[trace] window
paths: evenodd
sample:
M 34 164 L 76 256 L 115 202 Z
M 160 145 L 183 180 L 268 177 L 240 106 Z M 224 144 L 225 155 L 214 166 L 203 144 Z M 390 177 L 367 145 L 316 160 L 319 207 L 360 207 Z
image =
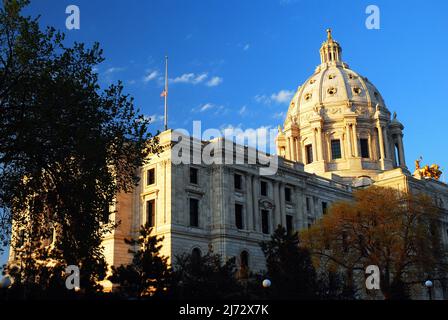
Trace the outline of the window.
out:
M 240 255 L 240 262 L 241 268 L 245 268 L 247 269 L 249 265 L 249 255 L 247 251 L 242 251 Z
M 354 87 L 353 89 L 353 93 L 357 95 L 360 95 L 362 91 L 362 89 L 358 87 Z
M 260 191 L 262 196 L 268 196 L 268 185 L 266 181 L 261 181 L 260 187 L 261 189 Z
M 287 187 L 285 189 L 285 201 L 287 202 L 291 202 L 291 196 L 292 192 L 291 188 Z
M 269 211 L 267 210 L 263 210 L 261 211 L 262 217 L 262 232 L 265 234 L 269 234 Z
M 234 188 L 237 190 L 242 190 L 242 176 L 238 174 L 235 174 L 234 177 Z
M 310 144 L 305 146 L 306 156 L 306 161 L 307 163 L 305 164 L 309 164 L 313 162 L 313 154 L 312 145 Z
M 190 216 L 190 226 L 195 227 L 199 227 L 199 200 L 191 198 L 190 198 L 189 202 Z
M 310 201 L 311 202 L 310 198 L 307 197 L 306 200 L 306 209 L 309 214 L 311 210 L 311 205 Z
M 360 139 L 361 153 L 362 158 L 369 158 L 369 148 L 368 139 Z
M 147 171 L 147 185 L 151 185 L 155 184 L 155 169 L 153 168 L 148 170 Z
M 322 202 L 322 214 L 324 215 L 326 214 L 328 209 L 328 205 L 327 202 Z
M 247 279 L 249 275 L 249 255 L 247 251 L 242 251 L 240 254 L 240 275 L 239 273 L 240 278 L 245 279 Z
M 148 200 L 150 201 L 146 201 L 146 222 L 150 227 L 154 227 L 155 225 L 155 200 Z
M 328 89 L 327 92 L 328 94 L 332 96 L 336 94 L 337 90 L 336 88 L 332 87 Z
M 243 229 L 243 205 L 239 204 L 235 204 L 235 223 L 237 228 L 239 229 Z
M 198 184 L 198 169 L 194 168 L 190 168 L 190 183 L 193 184 Z
M 286 225 L 287 233 L 290 234 L 293 232 L 293 216 L 289 215 L 286 215 Z
M 199 248 L 194 248 L 192 251 L 191 256 L 192 268 L 196 270 L 200 268 L 201 262 L 201 252 Z
M 339 159 L 342 157 L 341 152 L 341 146 L 339 138 L 338 140 L 331 140 L 331 150 L 332 158 L 333 160 L 338 159 Z
M 401 163 L 401 161 L 400 157 L 398 144 L 394 144 L 394 150 L 395 162 L 398 167 Z

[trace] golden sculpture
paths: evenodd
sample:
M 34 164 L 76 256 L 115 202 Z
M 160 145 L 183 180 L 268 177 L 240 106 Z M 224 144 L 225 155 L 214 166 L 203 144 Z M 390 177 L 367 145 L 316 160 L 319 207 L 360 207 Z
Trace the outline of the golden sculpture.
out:
M 439 165 L 435 164 L 433 164 L 430 166 L 426 165 L 422 167 L 421 168 L 420 162 L 423 160 L 421 156 L 420 158 L 415 161 L 415 168 L 414 175 L 418 175 L 423 178 L 428 179 L 432 178 L 436 180 L 439 180 L 441 175 L 442 175 L 442 171 L 440 169 Z

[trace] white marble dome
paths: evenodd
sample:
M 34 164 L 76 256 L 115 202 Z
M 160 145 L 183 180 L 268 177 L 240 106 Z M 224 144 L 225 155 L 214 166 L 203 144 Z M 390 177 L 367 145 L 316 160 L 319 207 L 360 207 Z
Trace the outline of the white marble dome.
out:
M 347 101 L 351 101 L 356 104 L 361 104 L 374 107 L 378 104 L 385 107 L 384 101 L 376 87 L 366 78 L 351 69 L 344 63 L 330 65 L 321 65 L 317 67 L 315 73 L 302 85 L 298 89 L 291 102 L 293 107 L 289 110 L 289 113 L 296 114 L 307 109 L 311 109 L 317 105 L 329 106 L 344 103 Z
M 345 105 L 349 103 L 359 108 L 367 108 L 375 112 L 378 106 L 380 110 L 386 114 L 390 114 L 380 93 L 376 87 L 365 77 L 350 68 L 346 63 L 341 61 L 342 55 L 342 50 L 338 43 L 332 39 L 330 30 L 328 30 L 328 39 L 322 45 L 321 50 L 321 64 L 317 66 L 314 73 L 298 88 L 291 101 L 285 121 L 286 126 L 293 118 L 298 124 L 300 121 L 299 115 L 308 111 L 324 108 L 323 113 L 328 112 L 325 107 L 330 107 Z

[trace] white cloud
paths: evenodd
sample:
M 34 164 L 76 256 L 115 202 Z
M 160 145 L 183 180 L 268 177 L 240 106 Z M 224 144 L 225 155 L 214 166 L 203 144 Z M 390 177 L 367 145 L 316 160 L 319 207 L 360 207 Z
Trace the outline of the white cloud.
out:
M 203 112 L 216 107 L 216 106 L 210 103 L 207 103 L 203 105 L 199 110 L 201 112 Z
M 164 118 L 164 116 L 163 115 L 153 114 L 154 115 L 146 116 L 145 115 L 145 119 L 149 120 L 152 124 L 156 123 L 163 122 Z
M 196 108 L 194 108 L 190 111 L 194 112 L 198 113 L 198 112 L 202 113 L 205 112 L 209 112 L 213 111 L 213 115 L 220 115 L 227 114 L 229 110 L 222 105 L 219 105 L 211 103 L 206 103 L 201 105 L 200 105 Z
M 125 68 L 117 67 L 110 67 L 112 68 L 108 68 L 104 73 L 106 74 L 110 74 L 120 72 L 125 70 Z
M 246 105 L 244 105 L 244 106 L 240 108 L 239 113 L 240 115 L 244 115 L 246 113 L 247 109 Z
M 241 125 L 235 126 L 231 125 L 227 125 L 222 127 L 223 134 L 226 139 L 232 140 L 239 144 L 247 145 L 255 148 L 259 150 L 264 152 L 268 152 L 272 154 L 276 152 L 275 142 L 275 138 L 278 133 L 276 129 L 271 126 L 263 126 L 256 128 L 249 128 L 243 129 Z
M 245 44 L 243 48 L 244 52 L 245 51 L 249 50 L 250 46 L 250 44 Z
M 196 75 L 195 73 L 187 73 L 170 80 L 173 83 L 182 83 L 193 84 L 195 85 L 204 81 L 207 77 L 208 76 L 207 73 L 204 73 Z
M 221 77 L 215 76 L 206 83 L 207 86 L 212 87 L 220 85 L 223 81 L 223 79 Z
M 279 92 L 271 94 L 270 96 L 266 95 L 256 95 L 254 98 L 256 102 L 264 104 L 268 104 L 275 103 L 280 104 L 289 103 L 294 94 L 294 91 L 288 90 L 280 90 Z
M 278 113 L 274 113 L 273 118 L 276 119 L 283 119 L 285 116 L 285 112 L 276 112 Z
M 268 96 L 264 95 L 256 95 L 254 98 L 256 102 L 265 104 L 269 104 L 270 102 L 270 98 Z
M 290 90 L 281 90 L 277 93 L 275 93 L 271 95 L 271 99 L 276 102 L 279 103 L 289 103 L 291 99 L 294 94 L 294 92 Z
M 158 71 L 152 71 L 148 73 L 143 79 L 144 82 L 146 83 L 155 79 L 158 77 L 159 73 Z

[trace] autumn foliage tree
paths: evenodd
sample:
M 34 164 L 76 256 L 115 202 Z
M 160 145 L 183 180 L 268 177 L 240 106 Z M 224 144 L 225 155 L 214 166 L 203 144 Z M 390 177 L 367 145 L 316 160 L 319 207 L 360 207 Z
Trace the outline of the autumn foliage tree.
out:
M 413 284 L 421 284 L 427 279 L 443 278 L 446 274 L 446 253 L 441 243 L 439 211 L 430 198 L 424 195 L 401 192 L 395 189 L 376 187 L 371 187 L 366 189 L 355 191 L 353 202 L 340 202 L 333 205 L 328 214 L 312 227 L 302 233 L 303 243 L 312 253 L 316 264 L 323 268 L 344 271 L 348 289 L 356 291 L 358 282 L 364 284 L 365 268 L 369 265 L 378 265 L 380 272 L 380 285 L 381 291 L 386 299 L 409 297 L 409 291 Z

